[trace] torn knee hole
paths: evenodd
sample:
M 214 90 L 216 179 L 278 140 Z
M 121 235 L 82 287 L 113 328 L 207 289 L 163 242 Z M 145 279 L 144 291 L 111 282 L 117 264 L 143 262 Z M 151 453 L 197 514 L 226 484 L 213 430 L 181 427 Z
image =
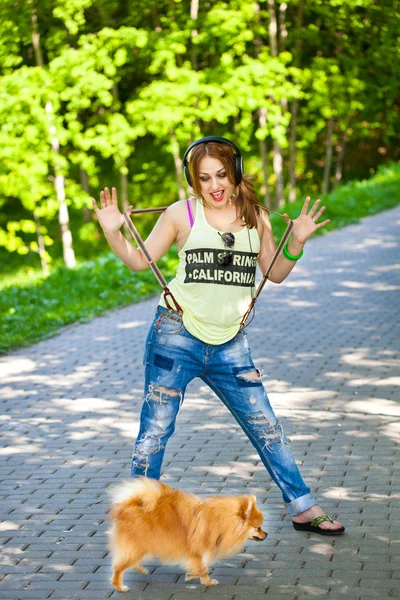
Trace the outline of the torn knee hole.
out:
M 261 381 L 262 373 L 258 368 L 254 370 L 246 371 L 237 371 L 236 376 L 239 381 L 239 385 L 242 386 L 261 385 Z
M 167 388 L 163 386 L 158 386 L 150 384 L 148 388 L 149 392 L 148 396 L 152 399 L 158 402 L 165 402 L 165 396 L 172 398 L 179 396 L 180 400 L 182 399 L 182 392 L 176 390 L 172 390 Z
M 146 434 L 137 444 L 134 453 L 134 457 L 139 458 L 145 458 L 149 454 L 153 454 L 159 452 L 161 448 L 161 441 L 158 435 Z
M 261 412 L 250 415 L 247 419 L 248 423 L 259 439 L 259 440 L 263 442 L 263 447 L 268 450 L 278 446 L 281 447 L 288 443 L 281 424 L 278 420 L 273 424 L 269 421 L 266 415 Z
M 260 379 L 261 375 L 260 371 L 257 368 L 256 370 L 251 372 L 240 374 L 238 374 L 238 376 L 249 380 L 256 379 Z
M 174 390 L 171 390 L 165 387 L 159 386 L 161 387 L 155 386 L 152 387 L 154 388 L 150 391 L 157 393 L 163 393 L 168 395 L 175 396 L 179 395 L 179 392 Z
M 249 424 L 256 426 L 261 427 L 267 428 L 273 430 L 274 426 L 272 425 L 271 424 L 267 417 L 261 412 L 257 413 L 256 413 L 249 415 L 248 420 Z

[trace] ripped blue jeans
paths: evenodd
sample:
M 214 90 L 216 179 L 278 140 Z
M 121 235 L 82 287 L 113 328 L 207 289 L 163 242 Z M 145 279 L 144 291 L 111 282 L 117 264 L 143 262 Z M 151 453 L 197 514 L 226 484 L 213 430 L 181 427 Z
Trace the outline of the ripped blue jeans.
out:
M 182 318 L 176 313 L 171 314 L 163 307 L 159 306 L 147 337 L 144 361 L 145 367 L 145 400 L 142 407 L 139 433 L 133 451 L 131 476 L 144 475 L 159 480 L 166 444 L 174 431 L 176 418 L 182 403 L 187 385 L 196 377 L 201 378 L 216 394 L 228 408 L 256 449 L 269 474 L 281 490 L 283 499 L 293 516 L 318 504 L 302 478 L 281 425 L 274 413 L 257 370 L 252 360 L 246 331 L 241 329 L 234 338 L 220 346 L 207 344 L 190 334 L 183 325 Z

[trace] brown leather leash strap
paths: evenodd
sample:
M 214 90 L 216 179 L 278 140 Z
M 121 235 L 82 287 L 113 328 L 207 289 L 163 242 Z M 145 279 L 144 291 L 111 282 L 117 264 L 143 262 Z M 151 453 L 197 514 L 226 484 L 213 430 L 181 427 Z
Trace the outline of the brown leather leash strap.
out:
M 150 213 L 157 212 L 161 212 L 165 211 L 168 207 L 160 207 L 156 208 L 136 209 L 135 209 L 131 211 L 130 215 L 137 214 Z M 270 213 L 272 213 L 281 217 L 284 218 L 284 215 L 275 211 L 274 211 L 268 207 L 267 207 L 260 205 L 260 207 Z
M 123 216 L 127 226 L 143 253 L 149 265 L 164 291 L 164 299 L 169 312 L 171 313 L 175 310 L 169 305 L 168 296 L 171 298 L 179 315 L 183 315 L 183 310 L 169 289 L 166 281 L 155 261 L 153 261 L 145 246 L 143 241 L 138 231 L 132 222 L 126 211 Z M 259 295 L 262 290 L 277 259 L 291 233 L 294 221 L 290 220 L 287 228 L 279 244 L 268 268 L 259 285 L 247 311 L 241 320 L 240 327 L 245 327 L 248 319 L 254 307 Z M 168 207 L 140 209 L 132 210 L 130 214 L 139 214 L 165 211 Z M 261 206 L 264 210 L 285 218 L 282 214 L 278 213 L 267 207 Z
M 267 270 L 261 281 L 251 302 L 248 309 L 242 319 L 240 325 L 241 327 L 245 327 L 247 321 L 264 286 L 269 277 L 269 275 L 278 257 L 290 235 L 293 227 L 293 222 L 291 219 L 287 228 L 283 235 L 275 253 Z
M 139 209 L 135 209 L 131 211 L 131 215 L 135 214 L 150 213 L 157 212 L 161 212 L 165 211 L 168 207 L 158 207 L 160 208 L 155 208 Z
M 123 215 L 126 223 L 131 233 L 145 257 L 154 274 L 164 291 L 164 299 L 169 312 L 172 313 L 174 309 L 171 306 L 168 301 L 168 295 L 171 299 L 179 315 L 183 315 L 183 310 L 170 291 L 166 281 L 155 261 L 150 256 L 139 233 L 126 212 Z M 151 209 L 145 211 L 147 212 L 154 211 Z

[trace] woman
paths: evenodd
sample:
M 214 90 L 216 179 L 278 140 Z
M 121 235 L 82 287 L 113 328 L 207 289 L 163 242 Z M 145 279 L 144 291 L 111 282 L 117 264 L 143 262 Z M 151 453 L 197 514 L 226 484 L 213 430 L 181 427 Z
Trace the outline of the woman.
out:
M 258 371 L 252 360 L 245 329 L 240 328 L 240 322 L 250 303 L 254 289 L 256 263 L 264 274 L 276 249 L 269 219 L 259 203 L 251 182 L 243 176 L 243 166 L 239 149 L 229 139 L 212 137 L 199 139 L 186 150 L 184 161 L 185 173 L 195 195 L 189 200 L 176 202 L 164 212 L 146 241 L 146 247 L 154 261 L 158 261 L 176 242 L 179 253 L 179 264 L 176 276 L 168 286 L 183 310 L 183 316 L 168 311 L 162 296 L 146 341 L 145 358 L 145 400 L 142 407 L 140 429 L 133 452 L 131 476 L 145 475 L 159 480 L 166 443 L 174 431 L 176 418 L 188 383 L 197 376 L 207 383 L 232 413 L 257 450 L 264 465 L 281 490 L 284 501 L 288 505 L 295 529 L 330 535 L 342 534 L 344 530 L 340 523 L 325 515 L 302 478 L 280 423 L 273 412 Z M 310 209 L 307 197 L 299 216 L 294 222 L 291 237 L 272 269 L 269 279 L 277 284 L 284 281 L 302 255 L 304 245 L 314 232 L 327 224 L 329 220 L 317 223 L 325 210 L 318 199 Z M 124 220 L 118 208 L 116 190 L 106 189 L 100 193 L 101 210 L 93 199 L 93 205 L 108 242 L 119 257 L 133 271 L 148 269 L 148 264 L 141 250 L 132 246 L 119 231 Z

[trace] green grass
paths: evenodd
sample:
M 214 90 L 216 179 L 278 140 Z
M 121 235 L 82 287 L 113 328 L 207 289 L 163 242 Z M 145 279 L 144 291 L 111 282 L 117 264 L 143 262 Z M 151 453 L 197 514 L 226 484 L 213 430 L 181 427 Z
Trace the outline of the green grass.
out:
M 28 345 L 56 334 L 61 327 L 76 322 L 84 322 L 109 310 L 141 301 L 146 298 L 160 294 L 161 288 L 150 270 L 133 273 L 110 251 L 96 259 L 80 263 L 71 270 L 60 264 L 53 266 L 50 276 L 46 277 L 39 271 L 22 271 L 3 277 L 0 287 L 0 353 Z M 396 206 L 400 201 L 400 164 L 392 164 L 380 168 L 373 178 L 360 182 L 351 182 L 338 189 L 335 193 L 320 197 L 327 208 L 325 215 L 332 221 L 321 233 L 356 222 L 361 218 Z M 177 265 L 177 253 L 172 251 L 158 263 L 167 280 L 173 278 Z M 299 214 L 303 200 L 279 208 L 280 212 L 286 212 L 294 218 Z M 282 218 L 271 216 L 275 235 L 279 239 L 286 226 Z
M 21 347 L 52 336 L 63 326 L 76 322 L 85 322 L 107 310 L 128 305 L 162 292 L 161 288 L 151 271 L 131 272 L 112 251 L 93 261 L 82 263 L 71 269 L 61 265 L 53 269 L 49 276 L 45 277 L 39 273 L 10 277 L 3 281 L 0 290 L 0 353 L 4 353 L 12 348 Z M 173 278 L 177 264 L 177 256 L 163 257 L 158 264 L 167 279 Z

